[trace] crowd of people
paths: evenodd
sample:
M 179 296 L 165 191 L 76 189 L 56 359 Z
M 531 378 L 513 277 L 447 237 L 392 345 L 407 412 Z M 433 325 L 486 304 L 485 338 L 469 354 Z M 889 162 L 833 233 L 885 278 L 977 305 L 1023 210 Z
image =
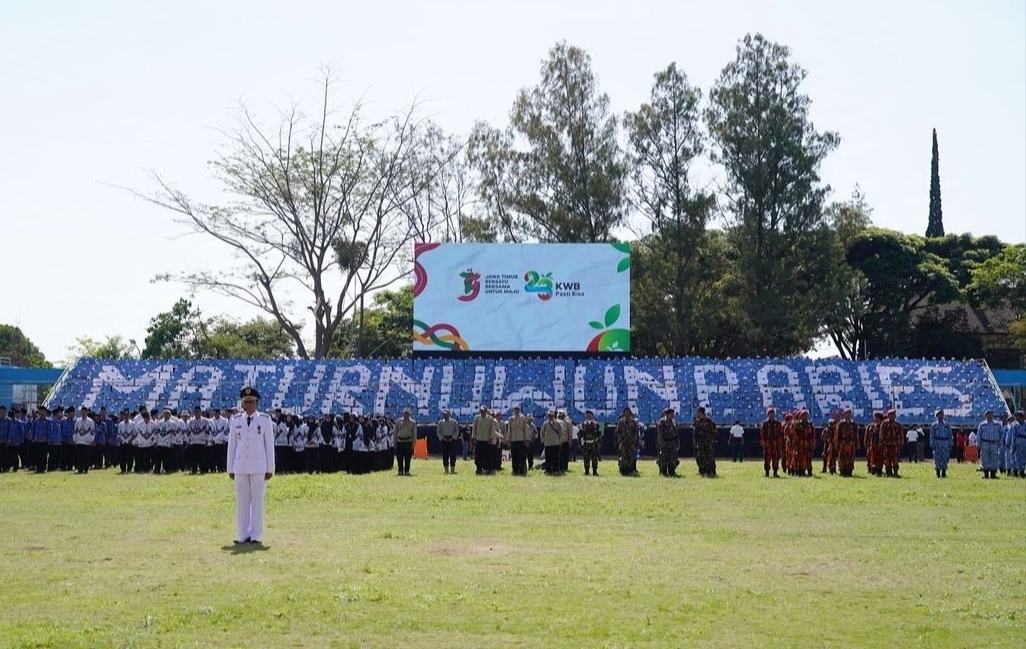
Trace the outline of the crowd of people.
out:
M 123 473 L 214 473 L 225 472 L 230 420 L 238 411 L 152 409 L 144 406 L 110 415 L 106 409 L 40 408 L 34 413 L 0 407 L 0 472 L 28 470 L 38 473 L 113 468 Z M 583 461 L 585 475 L 598 475 L 604 442 L 611 433 L 620 475 L 638 475 L 637 461 L 645 444 L 646 430 L 654 433 L 656 461 L 661 476 L 676 477 L 683 437 L 690 433 L 699 476 L 716 477 L 716 444 L 721 431 L 701 407 L 688 427 L 677 423 L 673 407 L 649 428 L 626 407 L 615 423 L 600 423 L 589 410 L 580 422 L 573 422 L 565 410 L 550 410 L 540 423 L 516 406 L 508 417 L 483 405 L 470 423 L 459 423 L 446 409 L 442 419 L 428 427 L 441 448 L 444 473 L 456 473 L 457 458 L 473 459 L 476 474 L 493 475 L 508 461 L 513 475 L 522 476 L 537 468 L 550 475 L 564 475 L 572 462 Z M 1026 423 L 1021 412 L 998 422 L 990 411 L 974 430 L 953 430 L 939 409 L 929 428 L 907 427 L 897 420 L 895 411 L 877 412 L 865 426 L 853 421 L 851 410 L 836 411 L 827 423 L 816 428 L 805 409 L 781 417 L 770 407 L 758 430 L 765 476 L 811 476 L 817 448 L 822 458 L 821 473 L 853 476 L 857 452 L 863 449 L 869 475 L 898 477 L 902 446 L 910 448 L 909 460 L 922 459 L 922 446 L 930 447 L 938 478 L 947 477 L 948 459 L 964 460 L 966 448 L 978 447 L 984 478 L 996 478 L 998 472 L 1026 478 Z M 421 427 L 405 409 L 399 419 L 351 413 L 300 416 L 279 410 L 269 413 L 274 427 L 274 451 L 278 473 L 365 473 L 397 469 L 397 475 L 410 475 L 411 460 Z M 734 462 L 744 461 L 744 429 L 738 421 L 726 432 Z

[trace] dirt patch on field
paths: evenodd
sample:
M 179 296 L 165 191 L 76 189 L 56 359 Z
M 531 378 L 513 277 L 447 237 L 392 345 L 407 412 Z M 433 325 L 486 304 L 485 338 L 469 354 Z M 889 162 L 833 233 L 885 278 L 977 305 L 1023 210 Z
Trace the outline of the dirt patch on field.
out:
M 448 543 L 440 543 L 428 547 L 427 552 L 431 554 L 439 554 L 451 556 L 497 556 L 509 553 L 507 548 L 499 543 L 460 544 Z

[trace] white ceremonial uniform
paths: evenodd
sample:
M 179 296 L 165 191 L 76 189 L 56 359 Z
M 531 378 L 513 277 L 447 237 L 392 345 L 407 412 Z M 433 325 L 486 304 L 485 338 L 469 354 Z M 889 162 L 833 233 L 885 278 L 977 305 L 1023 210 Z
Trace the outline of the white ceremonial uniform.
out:
M 227 473 L 234 476 L 237 510 L 237 541 L 260 541 L 263 530 L 266 476 L 275 474 L 274 435 L 274 425 L 270 417 L 263 413 L 255 412 L 250 416 L 240 412 L 229 421 L 227 464 Z

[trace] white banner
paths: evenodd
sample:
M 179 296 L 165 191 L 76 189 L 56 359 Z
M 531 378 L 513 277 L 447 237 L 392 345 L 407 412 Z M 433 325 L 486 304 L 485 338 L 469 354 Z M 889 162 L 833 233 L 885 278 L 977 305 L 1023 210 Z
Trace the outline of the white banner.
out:
M 629 244 L 448 244 L 422 243 L 415 246 L 414 322 L 412 327 L 415 351 L 446 351 L 458 346 L 463 351 L 548 352 L 628 352 L 630 348 L 630 253 Z

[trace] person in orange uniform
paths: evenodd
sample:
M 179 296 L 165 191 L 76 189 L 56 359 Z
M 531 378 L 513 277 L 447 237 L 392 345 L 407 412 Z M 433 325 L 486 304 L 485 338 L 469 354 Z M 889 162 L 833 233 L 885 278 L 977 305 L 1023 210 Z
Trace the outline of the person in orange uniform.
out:
M 904 432 L 903 427 L 896 419 L 896 411 L 892 409 L 886 413 L 886 418 L 879 426 L 883 468 L 887 477 L 899 477 L 899 467 L 900 449 L 904 441 Z
M 778 470 L 780 455 L 781 439 L 783 435 L 783 427 L 780 421 L 776 419 L 776 409 L 771 407 L 767 409 L 767 418 L 760 426 L 760 443 L 763 449 L 764 457 L 764 466 L 765 476 L 768 477 L 771 466 L 775 477 L 779 477 Z
M 883 456 L 880 440 L 880 426 L 884 419 L 884 414 L 878 411 L 874 413 L 874 421 L 866 426 L 864 437 L 864 445 L 866 449 L 867 468 L 870 475 L 882 475 L 882 464 Z
M 836 449 L 835 442 L 836 426 L 839 420 L 839 412 L 835 410 L 832 414 L 832 418 L 823 428 L 821 432 L 821 439 L 823 443 L 823 464 L 821 473 L 826 473 L 828 469 L 831 474 L 836 473 Z
M 841 477 L 852 477 L 854 471 L 855 455 L 858 445 L 859 438 L 858 433 L 858 426 L 852 419 L 852 410 L 848 408 L 844 411 L 842 419 L 836 426 L 835 442 L 838 460 L 838 469 Z
M 788 475 L 792 475 L 792 464 L 791 459 L 793 427 L 794 418 L 792 413 L 788 412 L 784 414 L 784 419 L 780 444 L 780 461 L 781 467 Z
M 808 418 L 808 411 L 803 409 L 798 414 L 798 421 L 793 425 L 795 452 L 794 463 L 795 475 L 812 477 L 812 457 L 816 441 L 815 428 Z

